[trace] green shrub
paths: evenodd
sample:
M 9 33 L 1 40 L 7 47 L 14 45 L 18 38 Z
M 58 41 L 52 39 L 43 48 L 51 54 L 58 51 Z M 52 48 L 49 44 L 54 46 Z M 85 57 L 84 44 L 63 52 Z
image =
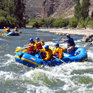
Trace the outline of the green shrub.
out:
M 16 18 L 9 16 L 7 16 L 8 25 L 11 27 L 13 27 L 17 26 L 18 28 L 18 22 Z
M 68 21 L 64 19 L 56 19 L 53 23 L 53 27 L 61 27 L 59 28 L 63 27 L 66 27 L 68 25 Z
M 78 28 L 86 28 L 88 24 L 89 20 L 89 18 L 86 18 L 84 21 L 83 18 L 80 18 L 78 25 Z
M 7 22 L 8 21 L 4 18 L 6 17 L 1 16 L 0 19 L 0 28 L 2 28 L 6 26 Z
M 68 27 L 72 27 L 76 28 L 78 24 L 78 20 L 75 18 L 71 18 L 73 19 L 69 19 L 69 23 Z
M 53 22 L 56 20 L 53 18 L 48 18 L 44 19 L 43 23 L 44 22 L 42 26 L 45 27 L 53 27 Z
M 93 27 L 93 18 L 90 18 L 88 22 L 87 27 Z
M 3 10 L 0 10 L 0 16 L 6 17 L 10 14 L 9 13 Z
M 31 27 L 34 27 L 39 28 L 40 26 L 41 25 L 37 22 L 34 22 L 33 26 Z

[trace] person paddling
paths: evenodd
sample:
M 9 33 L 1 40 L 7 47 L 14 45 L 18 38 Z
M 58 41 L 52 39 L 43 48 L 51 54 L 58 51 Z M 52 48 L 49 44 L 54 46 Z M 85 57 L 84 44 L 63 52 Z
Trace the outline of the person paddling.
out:
M 31 43 L 31 46 L 33 44 L 34 46 L 35 43 L 32 37 L 31 39 L 30 37 L 28 47 Z
M 55 56 L 56 53 L 57 57 L 59 57 L 59 59 L 62 59 L 63 58 L 63 54 L 64 48 L 60 47 L 58 42 L 57 44 L 56 42 L 55 47 L 56 47 L 53 52 L 53 56 Z
M 40 41 L 39 37 L 36 37 L 35 44 L 35 46 L 37 50 L 42 49 L 42 47 L 44 44 L 44 42 L 42 41 Z
M 19 31 L 17 27 L 16 27 L 12 30 L 15 31 Z
M 75 49 L 75 44 L 74 39 L 70 37 L 70 34 L 68 34 L 66 35 L 67 39 L 65 39 L 61 37 L 63 41 L 59 43 L 62 43 L 67 42 L 67 52 L 69 53 L 73 50 Z
M 30 37 L 28 46 L 23 49 L 26 49 L 22 51 L 27 52 L 32 55 L 35 55 L 36 51 L 35 50 L 35 46 L 34 45 L 35 43 L 32 37 L 31 39 Z M 20 59 L 23 55 L 23 53 L 22 53 L 19 55 Z
M 6 27 L 4 31 L 7 33 L 11 32 L 10 31 L 10 27 L 7 27 L 7 29 Z
M 46 46 L 45 44 L 44 49 L 39 49 L 40 52 L 45 52 L 45 56 L 42 60 L 42 61 L 47 60 L 51 60 L 53 55 L 52 52 L 52 51 L 47 44 Z
M 35 45 L 34 47 L 35 41 L 34 43 L 33 38 L 31 38 L 29 39 L 30 43 L 28 44 L 28 48 L 27 49 L 29 54 L 34 55 L 35 53 Z

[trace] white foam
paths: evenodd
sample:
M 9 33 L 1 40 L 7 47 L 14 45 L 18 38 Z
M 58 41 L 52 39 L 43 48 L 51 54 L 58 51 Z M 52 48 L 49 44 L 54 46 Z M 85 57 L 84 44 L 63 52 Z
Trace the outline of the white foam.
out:
M 13 72 L 8 72 L 0 71 L 0 79 L 3 80 L 13 80 L 17 78 L 15 76 L 17 75 Z

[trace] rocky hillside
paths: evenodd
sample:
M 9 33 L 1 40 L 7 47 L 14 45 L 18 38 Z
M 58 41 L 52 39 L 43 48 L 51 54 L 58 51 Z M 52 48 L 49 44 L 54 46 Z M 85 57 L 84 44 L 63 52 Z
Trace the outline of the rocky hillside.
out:
M 34 17 L 39 18 L 46 18 L 51 16 L 52 17 L 67 17 L 65 18 L 69 17 L 73 17 L 74 15 L 74 0 L 27 0 L 26 9 L 26 13 L 30 18 Z M 90 7 L 90 15 L 93 10 L 93 0 L 90 0 L 90 4 L 91 2 Z
M 31 18 L 40 16 L 41 11 L 42 9 L 42 5 L 44 1 L 45 0 L 26 0 L 26 8 L 25 13 Z
M 47 2 L 44 4 L 43 4 L 42 8 L 43 6 L 43 11 L 40 13 L 44 12 L 43 13 L 45 12 L 45 15 L 44 13 L 42 17 L 50 17 L 48 16 L 56 17 L 60 17 L 67 11 L 72 8 L 74 4 L 74 0 L 44 0 Z

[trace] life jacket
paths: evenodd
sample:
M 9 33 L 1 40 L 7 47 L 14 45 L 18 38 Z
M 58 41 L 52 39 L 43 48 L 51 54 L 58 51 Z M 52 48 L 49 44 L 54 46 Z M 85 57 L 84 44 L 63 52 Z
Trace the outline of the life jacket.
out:
M 49 50 L 47 52 L 45 49 L 45 58 L 43 59 L 47 60 L 51 60 L 52 56 L 53 56 L 52 51 L 49 47 Z
M 28 48 L 28 53 L 35 53 L 34 45 L 29 45 Z
M 63 57 L 63 53 L 64 49 L 65 48 L 60 47 L 56 48 L 53 52 L 53 54 L 54 56 L 56 53 L 59 58 L 60 59 L 64 58 Z
M 42 47 L 41 42 L 37 42 L 39 43 L 36 43 L 36 48 L 38 49 L 42 49 Z
M 18 31 L 18 29 L 14 29 L 13 31 Z
M 45 52 L 45 56 L 44 60 L 51 60 L 52 56 L 53 56 L 52 51 L 49 47 L 49 50 L 46 51 L 45 49 L 39 49 L 40 52 Z
M 35 44 L 34 40 L 33 42 L 29 42 L 28 46 L 29 45 L 34 45 Z
M 67 40 L 68 46 L 75 46 L 75 44 L 73 38 L 68 38 L 68 42 Z
M 10 32 L 10 29 L 5 29 L 5 32 Z

